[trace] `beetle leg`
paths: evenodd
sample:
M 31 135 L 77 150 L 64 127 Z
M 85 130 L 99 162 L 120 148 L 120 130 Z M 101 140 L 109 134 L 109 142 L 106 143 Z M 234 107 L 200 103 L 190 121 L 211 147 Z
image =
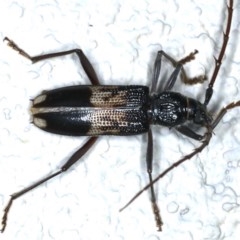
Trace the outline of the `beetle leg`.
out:
M 152 183 L 152 166 L 153 154 L 153 142 L 152 133 L 151 129 L 149 129 L 148 134 L 147 155 L 146 153 L 147 172 L 149 177 L 149 182 Z M 157 206 L 155 193 L 154 189 L 153 184 L 151 184 L 150 190 L 151 194 L 151 199 L 152 207 L 154 214 L 157 227 L 159 231 L 162 231 L 162 224 L 163 226 L 162 220 L 160 215 L 160 211 L 158 206 Z
M 161 69 L 161 65 L 162 57 L 163 56 L 172 63 L 172 64 L 175 68 L 177 65 L 177 61 L 176 61 L 170 56 L 162 50 L 160 50 L 159 52 L 158 50 L 157 56 L 154 63 L 153 77 L 151 89 L 151 92 L 156 92 L 157 90 L 157 86 L 159 79 Z M 182 71 L 184 72 L 183 74 L 186 74 L 183 69 Z M 171 85 L 173 86 L 175 82 L 172 84 L 169 85 Z M 168 85 L 170 84 L 168 83 L 165 85 Z
M 100 85 L 100 83 L 94 69 L 92 65 L 86 56 L 81 49 L 74 49 L 66 51 L 58 52 L 47 54 L 36 56 L 32 57 L 22 49 L 16 45 L 13 41 L 6 37 L 3 39 L 8 42 L 8 46 L 12 48 L 16 51 L 21 55 L 32 61 L 32 63 L 35 63 L 39 61 L 48 59 L 50 58 L 62 56 L 74 53 L 76 53 L 84 70 L 92 84 L 95 85 Z
M 159 78 L 161 67 L 161 63 L 162 59 L 163 51 L 158 51 L 157 56 L 154 63 L 153 77 L 152 81 L 151 88 L 150 92 L 157 92 L 157 83 Z
M 207 81 L 207 77 L 204 73 L 204 75 L 200 75 L 192 78 L 186 77 L 188 76 L 184 73 L 182 76 L 183 81 L 185 84 L 192 85 L 199 83 L 203 83 L 206 79 Z M 195 56 L 198 52 L 198 50 L 193 50 L 195 51 L 190 53 L 190 54 L 178 61 L 176 62 L 179 64 L 183 64 L 183 65 L 195 59 Z
M 174 85 L 181 70 L 183 70 L 183 66 L 182 64 L 178 64 L 175 69 L 172 73 L 168 81 L 167 82 L 166 86 L 164 87 L 163 91 L 170 91 Z
M 174 59 L 162 50 L 160 51 L 158 51 L 157 56 L 154 63 L 153 77 L 151 89 L 151 92 L 157 92 L 157 86 L 159 79 L 161 68 L 162 56 L 163 56 L 172 63 L 173 66 L 177 68 L 178 66 L 178 69 L 180 67 L 183 73 L 185 75 L 186 75 L 184 69 L 181 67 L 179 66 L 182 66 L 182 64 L 178 64 Z M 176 81 L 176 79 L 179 73 L 179 70 L 177 70 L 175 74 L 175 78 L 172 78 L 173 73 L 167 82 L 166 86 L 164 88 L 165 92 L 167 90 L 171 90 Z M 176 69 L 172 72 L 174 73 Z
M 205 135 L 201 135 L 196 133 L 188 127 L 184 125 L 182 125 L 175 128 L 175 129 L 182 134 L 188 137 L 199 141 L 204 140 L 202 139 L 206 136 Z
M 7 220 L 8 214 L 14 200 L 18 199 L 20 197 L 31 190 L 34 189 L 45 182 L 66 171 L 75 163 L 79 160 L 80 160 L 83 155 L 91 148 L 96 141 L 97 139 L 97 137 L 90 137 L 87 142 L 73 154 L 70 158 L 61 168 L 61 169 L 50 175 L 36 182 L 28 187 L 21 190 L 10 195 L 10 199 L 6 206 L 4 210 L 4 214 L 2 218 L 2 227 L 0 231 L 3 232 L 4 232 L 5 229 L 7 224 Z
M 154 63 L 153 77 L 151 89 L 151 92 L 156 92 L 157 90 L 157 84 L 159 79 L 161 67 L 162 56 L 164 56 L 167 60 L 171 62 L 171 63 L 177 70 L 175 69 L 170 77 L 167 82 L 165 87 L 164 87 L 163 91 L 171 90 L 175 83 L 177 79 L 177 77 L 181 69 L 181 77 L 184 83 L 194 85 L 192 84 L 200 83 L 204 82 L 207 79 L 205 75 L 201 75 L 196 77 L 190 78 L 188 78 L 184 69 L 182 66 L 183 65 L 195 59 L 195 55 L 199 52 L 196 50 L 192 52 L 187 56 L 178 61 L 177 61 L 170 56 L 162 50 L 158 51 L 156 59 Z
M 222 119 L 227 112 L 227 111 L 236 107 L 240 107 L 240 100 L 236 102 L 233 102 L 229 104 L 220 111 L 216 118 L 211 125 L 212 127 L 212 129 L 214 129 Z

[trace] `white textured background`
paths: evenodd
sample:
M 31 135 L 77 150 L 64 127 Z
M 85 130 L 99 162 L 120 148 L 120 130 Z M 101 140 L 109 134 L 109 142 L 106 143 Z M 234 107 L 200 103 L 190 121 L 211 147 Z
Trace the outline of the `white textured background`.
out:
M 144 136 L 124 137 L 102 137 L 89 154 L 66 174 L 58 177 L 15 201 L 10 212 L 7 228 L 0 238 L 6 240 L 42 240 L 91 239 L 106 240 L 161 239 L 165 240 L 216 239 L 232 240 L 239 239 L 240 233 L 240 156 L 240 109 L 235 109 L 226 115 L 215 131 L 215 135 L 210 144 L 201 154 L 173 171 L 156 184 L 158 199 L 164 223 L 162 234 L 156 231 L 151 207 L 147 192 L 122 213 L 117 212 L 130 198 L 148 182 L 144 163 L 146 144 Z M 162 49 L 178 60 L 195 49 L 200 50 L 196 60 L 186 66 L 189 75 L 194 76 L 206 72 L 210 76 L 213 69 L 213 55 L 217 54 L 222 41 L 222 30 L 225 20 L 226 9 L 224 0 L 184 0 L 160 0 L 150 1 L 144 0 L 60 1 L 9 1 L 0 2 L 0 40 L 7 36 L 32 55 L 79 47 L 83 49 L 90 60 L 103 84 L 149 84 L 152 74 L 152 67 L 157 51 Z M 29 123 L 29 100 L 43 90 L 69 85 L 89 83 L 75 56 L 71 56 L 44 61 L 34 65 L 17 54 L 0 41 L 0 205 L 2 210 L 11 194 L 56 169 L 84 142 L 85 137 L 75 138 L 56 136 L 41 131 Z M 240 3 L 236 0 L 231 35 L 225 59 L 215 86 L 215 92 L 209 107 L 216 112 L 229 103 L 240 99 L 240 50 L 239 45 Z M 162 127 L 154 127 L 154 164 L 155 174 L 162 171 L 173 162 L 196 147 L 199 143 Z M 178 82 L 174 89 L 203 101 L 206 84 L 190 87 Z

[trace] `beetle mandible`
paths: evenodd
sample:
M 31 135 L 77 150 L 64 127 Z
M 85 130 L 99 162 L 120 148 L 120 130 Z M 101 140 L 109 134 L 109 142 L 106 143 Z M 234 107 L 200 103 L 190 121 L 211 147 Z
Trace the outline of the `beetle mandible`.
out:
M 183 65 L 194 59 L 197 53 L 197 49 L 181 60 L 176 61 L 163 51 L 158 51 L 154 66 L 153 77 L 151 87 L 136 85 L 125 86 L 115 85 L 101 85 L 97 76 L 90 62 L 81 49 L 74 49 L 66 51 L 47 54 L 32 57 L 26 52 L 19 47 L 13 41 L 6 37 L 4 39 L 9 46 L 34 63 L 47 59 L 72 54 L 76 54 L 92 85 L 82 85 L 66 87 L 45 91 L 40 94 L 32 100 L 32 104 L 31 111 L 34 125 L 45 131 L 52 133 L 71 136 L 91 136 L 84 145 L 77 150 L 61 168 L 52 174 L 17 192 L 12 194 L 8 203 L 4 211 L 2 222 L 2 232 L 6 229 L 8 214 L 14 200 L 52 178 L 66 171 L 84 155 L 93 145 L 99 136 L 104 135 L 110 135 L 125 136 L 147 133 L 147 151 L 146 155 L 147 171 L 149 179 L 149 184 L 130 201 L 123 209 L 127 206 L 146 189 L 150 187 L 151 201 L 157 228 L 161 232 L 163 223 L 157 203 L 153 184 L 174 168 L 203 150 L 210 142 L 214 128 L 216 127 L 228 110 L 240 106 L 240 101 L 231 103 L 221 110 L 214 120 L 212 116 L 207 109 L 213 93 L 213 87 L 218 74 L 227 45 L 231 27 L 233 8 L 233 0 L 229 0 L 227 25 L 225 30 L 223 42 L 219 55 L 215 60 L 215 68 L 205 93 L 205 99 L 203 103 L 195 99 L 180 94 L 182 93 L 171 91 L 179 75 L 184 79 L 186 83 L 200 83 L 206 80 L 206 76 L 202 75 L 191 79 L 187 78 Z M 172 128 L 192 139 L 202 141 L 202 144 L 191 153 L 185 156 L 167 169 L 154 180 L 152 176 L 153 146 L 153 139 L 150 125 L 160 125 Z M 163 56 L 175 67 L 161 93 L 156 91 L 161 70 L 161 65 Z M 206 128 L 205 134 L 201 135 L 196 132 L 189 127 L 188 122 L 191 122 L 198 126 Z

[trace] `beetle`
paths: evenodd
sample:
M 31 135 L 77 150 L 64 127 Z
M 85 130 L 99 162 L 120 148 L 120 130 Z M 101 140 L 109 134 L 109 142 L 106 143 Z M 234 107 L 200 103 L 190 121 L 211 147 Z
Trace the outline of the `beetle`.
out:
M 228 110 L 240 106 L 240 101 L 235 102 L 228 105 L 222 109 L 214 120 L 212 116 L 207 109 L 213 93 L 213 87 L 226 49 L 231 28 L 233 5 L 233 0 L 229 0 L 228 13 L 228 19 L 223 42 L 219 55 L 215 60 L 216 65 L 212 76 L 205 94 L 205 99 L 203 103 L 195 99 L 183 95 L 178 92 L 173 92 L 172 89 L 179 75 L 184 79 L 186 83 L 200 83 L 206 80 L 206 76 L 202 75 L 191 79 L 187 78 L 183 65 L 194 59 L 197 53 L 197 49 L 184 58 L 178 61 L 175 60 L 162 50 L 158 52 L 154 65 L 153 78 L 151 87 L 139 85 L 122 86 L 118 85 L 100 85 L 97 75 L 90 62 L 81 49 L 74 49 L 66 51 L 47 54 L 32 57 L 15 43 L 7 37 L 4 38 L 8 45 L 25 57 L 35 63 L 49 58 L 58 57 L 70 54 L 76 54 L 92 85 L 82 85 L 65 87 L 46 91 L 44 91 L 33 99 L 31 110 L 33 124 L 44 131 L 57 134 L 73 136 L 91 136 L 83 146 L 79 148 L 59 170 L 24 189 L 12 194 L 8 203 L 4 211 L 2 222 L 2 232 L 6 229 L 8 214 L 14 200 L 52 178 L 66 171 L 82 157 L 93 145 L 99 136 L 104 135 L 109 135 L 126 136 L 146 133 L 148 138 L 146 160 L 149 183 L 143 190 L 150 188 L 151 200 L 157 228 L 160 232 L 162 229 L 162 220 L 159 208 L 156 202 L 154 187 L 154 183 L 174 168 L 203 150 L 208 144 L 212 136 L 213 129 L 216 127 Z M 202 144 L 191 153 L 185 156 L 153 180 L 152 175 L 153 147 L 153 141 L 152 132 L 150 126 L 154 124 L 173 128 L 179 132 L 195 140 L 202 141 Z M 157 88 L 161 70 L 162 58 L 164 57 L 175 67 L 171 75 L 170 75 L 162 92 L 157 92 Z M 190 128 L 188 123 L 191 122 L 200 127 L 206 128 L 206 133 L 201 135 Z M 130 204 L 137 197 L 135 196 L 123 209 Z M 141 191 L 137 196 L 141 195 Z

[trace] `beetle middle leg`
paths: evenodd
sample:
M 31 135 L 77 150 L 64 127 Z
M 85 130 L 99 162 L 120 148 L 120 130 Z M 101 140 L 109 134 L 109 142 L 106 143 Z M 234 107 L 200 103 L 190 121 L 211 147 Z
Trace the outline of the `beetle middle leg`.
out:
M 152 170 L 153 152 L 153 141 L 152 132 L 150 128 L 148 132 L 148 137 L 147 152 L 146 156 L 147 172 L 149 177 L 149 181 L 151 185 L 150 188 L 151 200 L 153 212 L 155 217 L 156 225 L 159 231 L 162 231 L 162 227 L 163 223 L 160 215 L 160 211 L 158 206 L 156 202 L 156 195 L 154 189 L 152 175 Z

